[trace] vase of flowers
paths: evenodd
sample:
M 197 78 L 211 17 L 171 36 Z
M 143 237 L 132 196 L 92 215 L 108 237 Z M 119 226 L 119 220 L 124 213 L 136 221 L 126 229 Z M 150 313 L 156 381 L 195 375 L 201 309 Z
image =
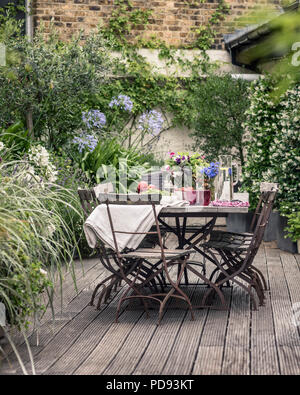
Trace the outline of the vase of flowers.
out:
M 176 154 L 173 152 L 169 152 L 169 157 L 166 162 L 165 170 L 170 173 L 170 179 L 173 184 L 175 191 L 182 190 L 182 197 L 187 200 L 192 204 L 209 205 L 212 196 L 214 198 L 214 180 L 218 173 L 219 169 L 218 163 L 209 163 L 205 160 L 205 156 L 198 153 L 191 154 L 187 152 L 179 152 Z

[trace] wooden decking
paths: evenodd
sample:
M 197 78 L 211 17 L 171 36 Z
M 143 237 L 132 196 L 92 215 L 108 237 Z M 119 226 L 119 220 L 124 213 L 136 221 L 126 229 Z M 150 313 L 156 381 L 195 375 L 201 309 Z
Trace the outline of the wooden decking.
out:
M 242 290 L 236 287 L 226 289 L 226 297 L 230 305 L 230 311 L 206 310 L 196 310 L 195 321 L 191 321 L 189 311 L 169 308 L 166 312 L 160 326 L 156 326 L 157 316 L 156 311 L 151 311 L 151 317 L 147 319 L 143 311 L 139 305 L 129 307 L 121 314 L 119 323 L 114 323 L 117 300 L 123 288 L 99 311 L 88 305 L 95 283 L 106 275 L 96 259 L 84 261 L 84 276 L 80 263 L 76 265 L 78 293 L 75 292 L 71 276 L 67 274 L 64 284 L 64 302 L 62 312 L 57 313 L 55 321 L 52 321 L 50 311 L 46 313 L 39 331 L 39 345 L 35 333 L 29 338 L 34 356 L 36 373 L 40 375 L 76 375 L 89 374 L 118 375 L 129 374 L 206 375 L 216 374 L 221 375 L 286 375 L 300 374 L 300 255 L 289 254 L 265 244 L 260 250 L 256 258 L 256 264 L 264 273 L 270 285 L 270 291 L 266 295 L 266 305 L 257 311 L 251 311 L 249 298 Z M 21 373 L 18 363 L 9 346 L 5 346 L 11 365 L 4 361 L 0 369 L 1 375 Z M 19 343 L 19 350 L 27 369 L 31 374 L 31 365 L 26 346 L 17 334 L 14 339 Z M 200 298 L 203 290 L 191 287 L 190 291 L 194 304 Z M 60 310 L 60 302 L 58 296 L 55 302 L 56 309 Z

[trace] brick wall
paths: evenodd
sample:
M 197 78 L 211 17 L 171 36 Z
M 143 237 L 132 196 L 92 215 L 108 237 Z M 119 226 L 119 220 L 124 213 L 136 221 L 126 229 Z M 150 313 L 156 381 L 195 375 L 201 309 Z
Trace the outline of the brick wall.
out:
M 168 43 L 179 46 L 193 41 L 191 30 L 193 26 L 197 27 L 207 23 L 210 17 L 216 9 L 218 5 L 218 0 L 209 0 L 204 3 L 197 3 L 197 0 L 132 0 L 133 6 L 145 9 L 153 9 L 154 11 L 149 24 L 144 29 L 142 25 L 132 34 L 147 37 L 155 34 Z M 63 39 L 68 39 L 75 33 L 82 29 L 87 33 L 92 29 L 96 28 L 101 19 L 105 24 L 108 20 L 114 7 L 114 0 L 34 0 L 34 19 L 36 28 L 43 21 L 47 34 L 51 19 Z M 230 15 L 226 17 L 226 21 L 221 23 L 220 32 L 215 42 L 214 49 L 223 49 L 222 33 L 234 30 L 231 23 L 233 18 L 247 12 L 255 0 L 225 0 L 231 7 Z

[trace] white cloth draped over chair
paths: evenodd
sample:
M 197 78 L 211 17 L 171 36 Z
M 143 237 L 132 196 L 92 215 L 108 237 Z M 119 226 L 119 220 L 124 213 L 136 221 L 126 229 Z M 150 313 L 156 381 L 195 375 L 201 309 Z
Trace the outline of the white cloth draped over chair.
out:
M 116 204 L 111 206 L 111 213 L 113 222 L 115 226 L 119 231 L 130 232 L 148 232 L 156 220 L 153 215 L 153 211 L 151 205 L 118 205 Z M 108 216 L 107 209 L 105 204 L 99 204 L 87 219 L 84 225 L 84 230 L 88 243 L 91 248 L 95 248 L 98 239 L 100 239 L 104 244 L 113 249 L 114 249 L 114 243 Z M 126 234 L 120 233 L 116 235 L 117 239 L 117 243 L 121 253 L 125 248 L 132 249 L 136 249 L 145 237 L 145 234 Z M 162 198 L 160 204 L 155 207 L 158 216 L 160 212 L 164 207 L 180 207 L 189 205 L 188 201 L 173 199 L 167 196 Z

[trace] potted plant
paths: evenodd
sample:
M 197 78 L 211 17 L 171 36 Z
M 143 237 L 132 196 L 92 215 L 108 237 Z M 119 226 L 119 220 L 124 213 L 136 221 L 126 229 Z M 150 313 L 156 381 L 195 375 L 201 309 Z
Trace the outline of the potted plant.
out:
M 286 217 L 288 218 L 287 222 L 287 226 L 285 229 L 287 233 L 285 237 L 291 239 L 292 241 L 297 243 L 297 250 L 300 255 L 300 211 L 296 212 L 294 212 Z

